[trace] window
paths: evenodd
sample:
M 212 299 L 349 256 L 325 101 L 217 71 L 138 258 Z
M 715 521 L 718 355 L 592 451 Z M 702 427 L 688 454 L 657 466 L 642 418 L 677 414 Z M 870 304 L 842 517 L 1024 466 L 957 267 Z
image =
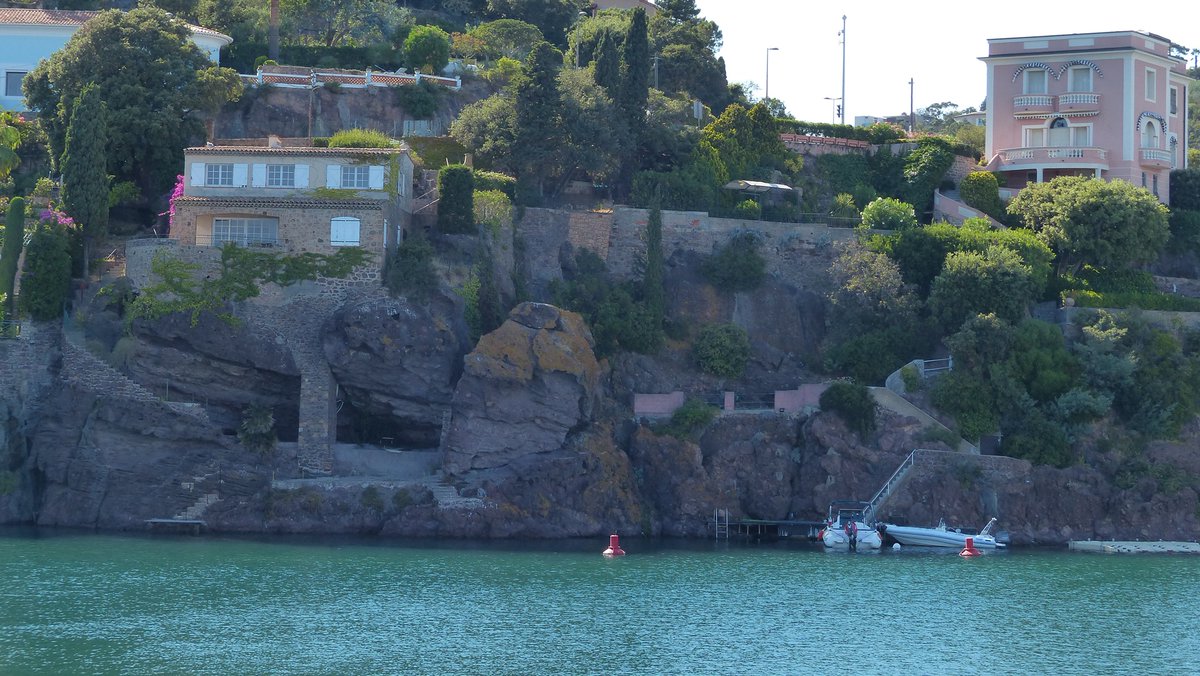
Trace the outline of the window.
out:
M 1072 67 L 1069 72 L 1069 92 L 1092 92 L 1092 72 L 1091 67 L 1084 67 Z
M 1152 191 L 1155 196 L 1159 195 L 1158 185 L 1159 183 L 1159 178 L 1157 174 L 1152 175 L 1152 184 L 1153 186 Z
M 1027 130 L 1027 142 L 1026 147 L 1043 147 L 1046 145 L 1045 138 L 1046 129 L 1039 127 L 1037 128 L 1031 128 Z
M 1047 71 L 1043 69 L 1028 69 L 1024 71 L 1024 94 L 1045 94 L 1047 91 Z
M 233 186 L 233 164 L 205 164 L 205 177 L 206 175 L 205 185 L 214 186 Z
M 1169 115 L 1178 115 L 1178 88 L 1172 86 L 1169 91 Z
M 331 225 L 330 244 L 333 246 L 357 246 L 360 242 L 360 219 L 352 217 L 336 217 L 331 220 Z
M 23 96 L 22 89 L 22 83 L 24 76 L 28 73 L 25 71 L 7 71 L 5 79 L 5 96 L 16 97 Z
M 1071 145 L 1074 147 L 1088 147 L 1091 145 L 1090 134 L 1090 126 L 1075 126 L 1071 128 Z
M 370 167 L 366 166 L 343 166 L 341 169 L 341 188 L 364 189 L 370 188 Z
M 1147 69 L 1146 71 L 1145 84 L 1145 99 L 1149 101 L 1156 101 L 1157 81 L 1157 74 L 1155 70 Z
M 252 245 L 267 246 L 277 244 L 278 219 L 270 218 L 214 218 L 212 229 L 212 244 L 217 247 L 226 242 L 233 242 L 242 246 Z
M 1146 120 L 1142 130 L 1141 145 L 1142 148 L 1159 148 L 1159 134 L 1158 127 L 1155 121 L 1151 120 Z
M 295 187 L 296 182 L 295 179 L 296 168 L 294 164 L 286 165 L 267 165 L 267 187 Z
M 1141 172 L 1141 187 L 1145 188 L 1146 186 L 1147 188 L 1147 176 L 1146 172 Z

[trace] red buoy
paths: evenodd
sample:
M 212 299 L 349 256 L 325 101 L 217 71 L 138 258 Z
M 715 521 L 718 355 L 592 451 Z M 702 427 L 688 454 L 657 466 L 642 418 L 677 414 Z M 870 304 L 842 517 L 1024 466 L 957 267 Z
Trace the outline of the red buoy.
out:
M 964 549 L 960 552 L 960 556 L 967 557 L 980 556 L 981 552 L 974 547 L 973 537 L 967 537 Z
M 610 537 L 609 547 L 601 553 L 605 556 L 621 556 L 627 554 L 619 545 L 619 539 L 617 534 L 612 534 Z

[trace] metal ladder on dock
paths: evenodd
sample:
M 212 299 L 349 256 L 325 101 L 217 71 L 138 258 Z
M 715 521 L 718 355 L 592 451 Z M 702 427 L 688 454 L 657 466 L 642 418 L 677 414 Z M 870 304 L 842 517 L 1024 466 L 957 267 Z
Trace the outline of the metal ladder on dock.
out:
M 729 539 L 729 510 L 718 508 L 714 510 L 714 534 L 716 540 Z

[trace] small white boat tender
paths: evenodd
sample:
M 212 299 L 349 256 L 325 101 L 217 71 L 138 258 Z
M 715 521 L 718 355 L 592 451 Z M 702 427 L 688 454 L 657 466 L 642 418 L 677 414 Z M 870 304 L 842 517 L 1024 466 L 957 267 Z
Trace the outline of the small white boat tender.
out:
M 994 516 L 978 534 L 968 533 L 955 529 L 947 529 L 943 519 L 936 528 L 915 527 L 890 524 L 881 524 L 877 527 L 880 533 L 904 546 L 952 547 L 961 549 L 965 546 L 967 538 L 972 538 L 974 547 L 981 549 L 993 549 L 1006 547 L 1004 543 L 998 541 L 991 532 L 997 520 Z

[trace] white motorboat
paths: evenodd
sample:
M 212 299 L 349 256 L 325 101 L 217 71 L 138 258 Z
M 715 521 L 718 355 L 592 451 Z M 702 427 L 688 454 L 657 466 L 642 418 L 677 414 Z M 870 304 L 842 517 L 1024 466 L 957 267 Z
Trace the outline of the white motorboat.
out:
M 981 549 L 989 549 L 1002 548 L 1006 546 L 1003 542 L 998 542 L 996 537 L 991 532 L 997 520 L 994 516 L 978 534 L 947 528 L 943 520 L 934 528 L 917 527 L 888 524 L 881 524 L 877 527 L 880 533 L 904 546 L 919 546 L 964 548 L 967 538 L 972 538 L 974 547 Z
M 882 544 L 882 539 L 876 529 L 864 521 L 865 503 L 854 501 L 836 501 L 830 505 L 828 518 L 825 527 L 821 530 L 820 538 L 825 546 L 830 549 L 848 550 L 851 546 L 851 537 L 846 530 L 854 531 L 854 549 L 879 550 Z M 855 527 L 848 527 L 852 522 Z

